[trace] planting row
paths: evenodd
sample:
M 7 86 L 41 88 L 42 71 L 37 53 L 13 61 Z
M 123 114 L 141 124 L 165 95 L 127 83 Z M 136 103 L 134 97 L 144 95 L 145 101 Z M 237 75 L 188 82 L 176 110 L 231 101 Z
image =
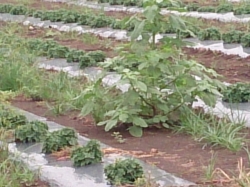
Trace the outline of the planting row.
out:
M 250 14 L 250 4 L 242 4 L 236 5 L 232 3 L 223 3 L 217 6 L 201 6 L 197 3 L 193 3 L 185 4 L 181 2 L 177 2 L 173 3 L 170 1 L 163 1 L 159 3 L 158 2 L 158 6 L 162 8 L 174 9 L 175 7 L 184 8 L 181 10 L 193 11 L 204 12 L 223 13 L 232 12 L 236 15 Z M 108 3 L 111 5 L 115 5 L 134 6 L 142 7 L 145 5 L 144 4 L 143 0 L 98 0 L 98 3 Z
M 57 22 L 61 21 L 65 23 L 77 23 L 81 25 L 88 25 L 92 27 L 106 27 L 110 26 L 114 29 L 123 29 L 131 31 L 135 28 L 136 22 L 132 21 L 128 22 L 128 18 L 124 18 L 123 20 L 117 20 L 113 18 L 102 15 L 96 15 L 92 13 L 80 13 L 72 11 L 64 10 L 43 11 L 30 9 L 24 6 L 18 6 L 6 4 L 2 4 L 0 7 L 0 13 L 8 13 L 16 15 L 28 15 L 33 16 L 42 20 L 49 20 L 53 22 Z M 161 33 L 177 33 L 178 38 L 189 38 L 197 35 L 200 40 L 222 40 L 226 43 L 242 43 L 246 47 L 250 46 L 250 37 L 249 33 L 246 33 L 242 31 L 237 31 L 233 30 L 223 34 L 220 32 L 218 28 L 214 28 L 200 29 L 197 27 L 191 26 L 187 26 L 187 28 L 183 30 L 180 30 L 171 26 L 171 23 L 166 23 L 165 29 Z M 189 32 L 188 30 L 193 31 Z
M 105 56 L 104 52 L 98 50 L 96 51 L 86 52 L 82 50 L 73 49 L 69 49 L 68 47 L 63 46 L 52 40 L 33 39 L 29 39 L 28 41 L 27 39 L 27 47 L 30 51 L 35 53 L 40 56 L 45 56 L 49 58 L 66 58 L 67 62 L 71 63 L 72 62 L 79 62 L 80 69 L 81 68 L 83 68 L 91 66 L 96 66 L 98 62 L 102 62 L 105 60 Z M 25 39 L 18 38 L 18 40 L 23 40 Z
M 72 151 L 70 156 L 73 163 L 75 167 L 80 167 L 93 164 L 102 162 L 103 153 L 102 153 L 99 142 L 95 140 L 91 140 L 84 146 L 80 146 L 78 143 L 78 138 L 76 133 L 73 129 L 69 128 L 65 128 L 51 132 L 48 131 L 48 124 L 38 121 L 33 121 L 29 122 L 25 116 L 20 114 L 6 106 L 2 105 L 0 107 L 0 129 L 3 134 L 6 135 L 12 134 L 16 142 L 30 143 L 41 142 L 43 146 L 42 148 L 42 152 L 48 154 L 62 150 L 67 147 L 71 147 Z M 124 160 L 117 160 L 115 163 L 107 165 L 104 169 L 104 172 L 110 184 L 132 184 L 138 180 L 139 178 L 143 178 L 144 173 L 141 165 L 136 161 L 132 159 L 126 159 Z M 10 137 L 4 137 L 2 140 L 9 138 L 10 141 Z

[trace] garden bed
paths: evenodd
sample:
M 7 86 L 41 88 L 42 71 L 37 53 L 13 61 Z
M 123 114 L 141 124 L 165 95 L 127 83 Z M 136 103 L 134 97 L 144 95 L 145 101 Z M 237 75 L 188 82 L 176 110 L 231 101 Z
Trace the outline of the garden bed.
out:
M 72 32 L 64 33 L 59 31 L 70 31 L 75 25 L 74 19 L 68 25 L 46 21 L 41 23 L 36 19 L 30 17 L 23 23 L 25 17 L 21 16 L 4 15 L 3 20 L 12 21 L 18 18 L 25 26 L 17 24 L 2 25 L 1 40 L 1 89 L 15 91 L 16 96 L 11 100 L 12 105 L 41 116 L 46 116 L 51 120 L 68 127 L 74 127 L 81 135 L 96 139 L 117 148 L 118 152 L 131 154 L 140 153 L 141 158 L 148 163 L 153 164 L 164 170 L 201 185 L 212 184 L 219 186 L 232 186 L 232 182 L 236 181 L 233 177 L 221 176 L 222 172 L 233 173 L 234 178 L 241 171 L 240 162 L 237 169 L 237 162 L 242 160 L 246 167 L 250 159 L 247 152 L 249 145 L 249 129 L 241 123 L 222 118 L 205 116 L 203 109 L 200 114 L 204 118 L 194 118 L 187 112 L 192 110 L 190 106 L 182 103 L 194 103 L 194 96 L 200 97 L 207 101 L 216 101 L 217 95 L 224 85 L 217 80 L 211 79 L 217 77 L 216 71 L 208 70 L 191 59 L 195 59 L 222 74 L 227 82 L 250 81 L 248 70 L 250 56 L 244 59 L 234 55 L 226 55 L 221 52 L 213 52 L 209 50 L 201 49 L 183 48 L 183 54 L 177 49 L 173 48 L 171 43 L 162 46 L 155 43 L 149 43 L 147 37 L 140 42 L 136 41 L 141 31 L 135 32 L 132 38 L 131 47 L 130 53 L 124 55 L 128 50 L 128 45 L 123 50 L 123 55 L 129 60 L 105 61 L 102 67 L 108 71 L 112 70 L 124 75 L 125 81 L 116 86 L 122 86 L 127 83 L 131 89 L 125 93 L 114 87 L 110 89 L 102 85 L 103 78 L 96 82 L 92 82 L 83 77 L 76 76 L 70 77 L 67 73 L 55 71 L 59 69 L 68 72 L 74 68 L 72 63 L 67 63 L 66 59 L 72 62 L 80 61 L 87 62 L 82 68 L 89 66 L 97 66 L 107 57 L 114 57 L 118 53 L 113 50 L 119 48 L 122 41 L 114 41 L 114 39 L 105 39 L 89 34 L 84 34 L 85 28 L 77 26 L 77 31 L 83 35 Z M 192 125 L 197 123 L 188 123 L 188 119 L 199 120 L 201 134 L 186 130 L 182 131 L 186 124 Z M 88 32 L 98 35 L 111 31 L 89 28 Z M 44 68 L 51 70 L 47 71 L 36 68 L 42 63 L 47 64 L 56 69 Z M 120 31 L 114 31 L 118 33 L 109 33 L 108 37 L 114 34 L 117 40 Z M 42 17 L 47 13 L 36 12 L 35 16 Z M 37 56 L 50 58 L 41 62 Z M 234 47 L 227 52 L 238 54 Z M 103 50 L 97 55 L 89 51 Z M 48 27 L 39 29 L 35 24 Z M 92 62 L 90 57 L 90 52 L 96 61 Z M 94 126 L 97 124 L 106 126 L 106 128 Z M 153 29 L 155 22 L 148 23 Z M 58 17 L 52 21 L 65 20 Z M 202 46 L 210 46 L 209 41 Z M 127 39 L 126 32 L 121 34 Z M 130 135 L 139 137 L 143 134 L 142 138 L 135 138 Z M 72 52 L 72 48 L 81 50 Z M 138 105 L 142 112 L 134 113 L 138 111 Z M 116 82 L 111 78 L 105 82 L 112 81 Z M 172 42 L 176 41 L 172 38 L 168 38 Z M 170 90 L 175 90 L 173 96 Z M 188 58 L 182 59 L 185 54 Z M 209 135 L 208 128 L 212 129 Z M 214 175 L 213 170 L 219 175 Z M 44 41 L 48 38 L 52 41 Z M 143 33 L 148 34 L 151 30 Z M 175 46 L 179 45 L 180 39 Z M 163 24 L 161 19 L 157 20 Z M 106 55 L 100 54 L 104 51 Z M 80 114 L 86 117 L 79 117 Z M 141 50 L 137 55 L 137 50 Z M 119 107 L 124 105 L 124 109 Z M 185 133 L 175 133 L 176 131 Z M 246 133 L 246 137 L 241 135 Z M 160 13 L 156 15 L 161 17 Z
M 14 24 L 13 27 L 20 28 L 16 30 L 16 34 L 22 37 L 31 38 L 52 39 L 62 45 L 73 49 L 77 49 L 81 50 L 90 51 L 102 50 L 106 53 L 107 57 L 114 57 L 115 53 L 112 49 L 118 47 L 124 43 L 111 39 L 107 39 L 99 37 L 92 35 L 88 35 L 82 34 L 82 38 L 76 33 L 69 33 L 59 32 L 55 29 L 47 29 L 35 27 L 31 29 L 26 26 L 22 26 L 21 24 L 16 27 Z M 184 54 L 191 58 L 196 60 L 200 63 L 208 67 L 213 69 L 223 76 L 222 80 L 232 83 L 237 82 L 246 82 L 250 81 L 250 77 L 248 69 L 250 64 L 250 58 L 241 58 L 236 55 L 227 55 L 220 52 L 216 52 L 208 50 L 202 49 L 183 48 Z M 8 28 L 5 22 L 1 22 L 2 30 L 4 27 Z
M 248 163 L 248 156 L 245 150 L 234 153 L 226 149 L 206 147 L 202 148 L 204 144 L 193 140 L 189 135 L 179 134 L 172 133 L 172 131 L 154 128 L 145 131 L 143 137 L 139 138 L 132 137 L 125 128 L 117 128 L 108 133 L 102 128 L 95 126 L 91 117 L 86 117 L 82 118 L 78 117 L 78 112 L 73 112 L 60 116 L 56 117 L 48 113 L 47 108 L 41 103 L 32 101 L 24 97 L 20 96 L 11 101 L 12 105 L 19 108 L 33 113 L 37 115 L 45 117 L 49 120 L 63 125 L 67 127 L 71 127 L 75 129 L 83 136 L 90 138 L 97 139 L 110 146 L 120 149 L 130 151 L 141 151 L 141 153 L 149 156 L 141 159 L 148 163 L 152 164 L 181 178 L 200 184 L 207 182 L 205 174 L 206 168 L 210 163 L 213 153 L 216 153 L 216 160 L 215 168 L 220 168 L 226 172 L 230 172 L 237 173 L 237 161 L 243 157 L 244 163 Z M 119 132 L 125 140 L 125 143 L 120 143 L 114 140 L 113 132 Z M 244 132 L 248 134 L 247 138 L 250 138 L 250 130 Z M 222 186 L 229 186 L 231 184 L 223 183 Z M 218 180 L 214 185 L 218 182 L 219 183 L 223 181 Z M 151 153 L 156 151 L 156 155 Z M 217 186 L 221 186 L 218 183 Z

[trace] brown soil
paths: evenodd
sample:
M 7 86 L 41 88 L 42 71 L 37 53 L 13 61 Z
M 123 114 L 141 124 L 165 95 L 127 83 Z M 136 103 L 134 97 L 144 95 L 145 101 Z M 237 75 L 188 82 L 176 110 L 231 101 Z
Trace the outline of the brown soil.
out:
M 201 183 L 205 181 L 205 168 L 209 163 L 212 153 L 217 153 L 215 168 L 220 168 L 227 172 L 231 175 L 231 172 L 235 172 L 238 160 L 242 157 L 245 164 L 247 162 L 247 155 L 244 150 L 234 153 L 222 148 L 212 148 L 208 146 L 203 148 L 204 143 L 199 143 L 193 140 L 190 136 L 183 134 L 174 134 L 172 131 L 164 129 L 156 129 L 154 128 L 146 130 L 142 138 L 131 137 L 125 128 L 118 128 L 114 130 L 120 132 L 124 139 L 126 139 L 125 143 L 119 143 L 111 136 L 113 132 L 105 132 L 103 128 L 95 126 L 93 120 L 89 117 L 79 118 L 77 112 L 67 113 L 69 114 L 56 117 L 49 114 L 46 108 L 39 103 L 26 99 L 20 96 L 12 101 L 12 105 L 41 116 L 47 117 L 50 120 L 66 126 L 75 128 L 80 134 L 89 138 L 97 139 L 106 144 L 119 149 L 130 151 L 139 151 L 141 155 L 148 155 L 140 158 L 147 162 L 155 165 L 162 169 L 175 175 L 194 182 Z M 247 129 L 247 133 L 249 134 Z
M 188 57 L 189 58 L 193 59 L 209 68 L 213 69 L 218 73 L 223 76 L 222 80 L 223 80 L 230 83 L 239 82 L 250 82 L 250 57 L 244 58 L 242 58 L 236 55 L 228 55 L 224 54 L 221 52 L 208 50 L 204 49 L 200 49 L 184 48 L 183 50 L 184 52 Z

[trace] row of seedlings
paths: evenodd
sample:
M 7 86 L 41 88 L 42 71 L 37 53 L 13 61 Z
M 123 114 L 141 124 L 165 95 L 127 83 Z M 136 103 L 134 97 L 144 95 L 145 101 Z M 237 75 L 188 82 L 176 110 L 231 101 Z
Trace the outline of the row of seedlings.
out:
M 97 140 L 91 140 L 84 146 L 80 146 L 78 143 L 78 138 L 77 134 L 74 129 L 70 128 L 63 128 L 63 129 L 50 132 L 47 124 L 40 121 L 28 121 L 26 117 L 20 114 L 14 110 L 1 104 L 0 113 L 0 126 L 1 132 L 5 132 L 5 134 L 11 134 L 8 132 L 12 132 L 14 138 L 8 137 L 10 143 L 10 138 L 16 142 L 31 143 L 41 142 L 43 146 L 42 147 L 42 152 L 46 154 L 50 154 L 54 152 L 60 151 L 68 147 L 72 149 L 70 157 L 75 167 L 80 167 L 93 164 L 100 163 L 102 162 L 103 154 L 100 144 Z M 138 180 L 142 180 L 144 175 L 143 168 L 136 160 L 132 159 L 124 159 L 122 160 L 117 160 L 113 163 L 105 166 L 104 171 L 108 182 L 113 185 L 117 185 L 134 184 Z

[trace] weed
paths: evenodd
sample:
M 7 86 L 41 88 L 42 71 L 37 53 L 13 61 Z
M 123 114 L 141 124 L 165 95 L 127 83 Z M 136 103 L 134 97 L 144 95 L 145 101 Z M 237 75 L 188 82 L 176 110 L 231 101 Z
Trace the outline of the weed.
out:
M 122 135 L 118 132 L 113 132 L 111 136 L 114 137 L 115 140 L 120 143 L 125 143 L 126 140 L 124 139 Z
M 175 128 L 177 132 L 183 132 L 192 135 L 196 140 L 201 141 L 203 140 L 214 146 L 221 146 L 227 148 L 232 151 L 237 151 L 241 149 L 244 145 L 245 140 L 244 135 L 241 131 L 245 128 L 243 124 L 235 123 L 229 119 L 227 115 L 224 115 L 221 119 L 213 114 L 208 114 L 210 113 L 205 114 L 204 112 L 200 112 L 197 114 L 190 109 L 186 109 L 182 114 L 181 121 L 181 125 Z
M 205 176 L 206 180 L 211 181 L 212 181 L 215 168 L 216 157 L 216 153 L 213 153 L 212 151 L 212 155 L 208 165 L 206 167 L 205 172 Z

